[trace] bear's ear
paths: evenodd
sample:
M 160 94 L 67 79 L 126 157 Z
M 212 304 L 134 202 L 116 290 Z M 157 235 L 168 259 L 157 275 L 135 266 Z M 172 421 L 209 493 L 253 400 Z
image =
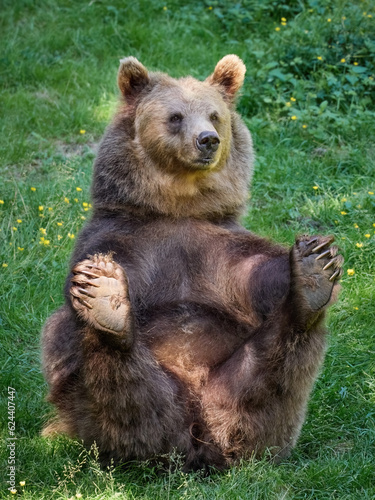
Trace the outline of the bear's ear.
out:
M 236 94 L 243 84 L 246 70 L 246 68 L 242 60 L 237 55 L 227 55 L 218 62 L 212 75 L 210 75 L 205 81 L 214 85 L 219 85 L 224 91 L 226 96 L 232 101 Z
M 129 103 L 136 98 L 139 93 L 150 83 L 148 70 L 134 57 L 128 57 L 120 60 L 120 67 L 118 73 L 118 85 L 121 92 L 126 101 Z

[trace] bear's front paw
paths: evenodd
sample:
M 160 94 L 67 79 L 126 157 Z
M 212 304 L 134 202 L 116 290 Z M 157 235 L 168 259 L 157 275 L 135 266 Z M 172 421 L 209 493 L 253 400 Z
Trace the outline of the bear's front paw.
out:
M 326 306 L 336 298 L 337 282 L 342 275 L 342 267 L 344 260 L 342 255 L 338 254 L 338 246 L 330 246 L 334 239 L 332 236 L 326 237 L 316 236 L 312 237 L 304 235 L 297 238 L 295 244 L 292 248 L 292 278 L 294 291 L 301 294 L 312 311 L 318 311 Z
M 130 304 L 128 296 L 128 288 L 127 279 L 124 270 L 117 264 L 113 260 L 111 254 L 107 255 L 97 254 L 91 258 L 78 263 L 72 268 L 73 276 L 71 279 L 72 284 L 70 291 L 73 307 L 81 318 L 97 329 L 108 332 L 118 334 L 124 334 L 129 333 L 131 323 L 130 318 Z

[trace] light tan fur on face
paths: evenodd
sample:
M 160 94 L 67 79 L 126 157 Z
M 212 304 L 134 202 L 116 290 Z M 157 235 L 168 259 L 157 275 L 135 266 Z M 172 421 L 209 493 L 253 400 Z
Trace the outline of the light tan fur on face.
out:
M 139 146 L 153 161 L 158 169 L 165 171 L 175 177 L 182 176 L 187 179 L 207 177 L 208 171 L 218 170 L 222 168 L 228 158 L 231 142 L 231 120 L 230 111 L 217 90 L 206 84 L 190 78 L 176 80 L 166 77 L 162 85 L 157 85 L 140 104 L 137 109 L 135 124 L 136 135 Z M 214 160 L 207 170 L 198 170 L 194 162 L 200 157 L 200 152 L 197 148 L 196 141 L 202 131 L 209 131 L 218 133 L 220 140 L 220 144 Z M 182 123 L 178 132 L 174 132 L 170 124 L 170 117 L 177 113 L 182 116 Z M 217 114 L 218 118 L 214 123 L 211 119 L 212 114 Z

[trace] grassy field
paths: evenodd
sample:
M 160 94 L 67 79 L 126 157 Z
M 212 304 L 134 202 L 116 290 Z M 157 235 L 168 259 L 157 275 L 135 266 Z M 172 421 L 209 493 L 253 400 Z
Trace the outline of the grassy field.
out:
M 97 499 L 371 499 L 375 497 L 375 162 L 375 10 L 372 1 L 284 0 L 145 1 L 107 0 L 2 0 L 0 12 L 0 110 L 0 301 L 1 445 L 0 499 L 12 497 L 8 482 L 12 420 L 8 420 L 8 401 L 15 404 L 15 478 L 17 495 L 30 499 L 92 498 Z M 174 467 L 180 460 L 176 456 L 168 473 L 146 464 L 133 464 L 125 471 L 99 469 L 95 450 L 85 451 L 80 443 L 61 437 L 54 440 L 40 438 L 40 431 L 52 410 L 44 400 L 47 391 L 40 369 L 39 333 L 45 320 L 62 302 L 62 288 L 75 237 L 90 214 L 90 180 L 96 146 L 117 102 L 116 74 L 120 57 L 136 55 L 148 68 L 165 71 L 176 77 L 188 74 L 204 79 L 222 56 L 236 52 L 249 68 L 238 108 L 253 134 L 257 155 L 256 169 L 245 226 L 257 233 L 290 246 L 299 232 L 334 234 L 346 259 L 341 297 L 329 314 L 330 341 L 324 368 L 314 390 L 300 440 L 290 459 L 275 467 L 265 461 L 253 461 L 207 478 L 197 474 L 184 474 Z

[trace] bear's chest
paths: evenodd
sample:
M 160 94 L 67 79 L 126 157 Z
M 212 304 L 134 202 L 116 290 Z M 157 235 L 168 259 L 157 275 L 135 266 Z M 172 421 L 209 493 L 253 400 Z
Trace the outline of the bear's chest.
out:
M 246 315 L 246 322 L 249 321 L 248 305 L 243 301 L 251 271 L 262 258 L 252 246 L 250 233 L 237 234 L 229 230 L 206 222 L 187 220 L 183 221 L 154 224 L 146 226 L 127 237 L 126 243 L 127 251 L 121 263 L 124 267 L 128 277 L 130 297 L 136 312 L 141 317 L 153 315 L 157 312 L 172 310 L 177 305 L 187 305 L 194 304 L 228 314 L 237 316 Z

